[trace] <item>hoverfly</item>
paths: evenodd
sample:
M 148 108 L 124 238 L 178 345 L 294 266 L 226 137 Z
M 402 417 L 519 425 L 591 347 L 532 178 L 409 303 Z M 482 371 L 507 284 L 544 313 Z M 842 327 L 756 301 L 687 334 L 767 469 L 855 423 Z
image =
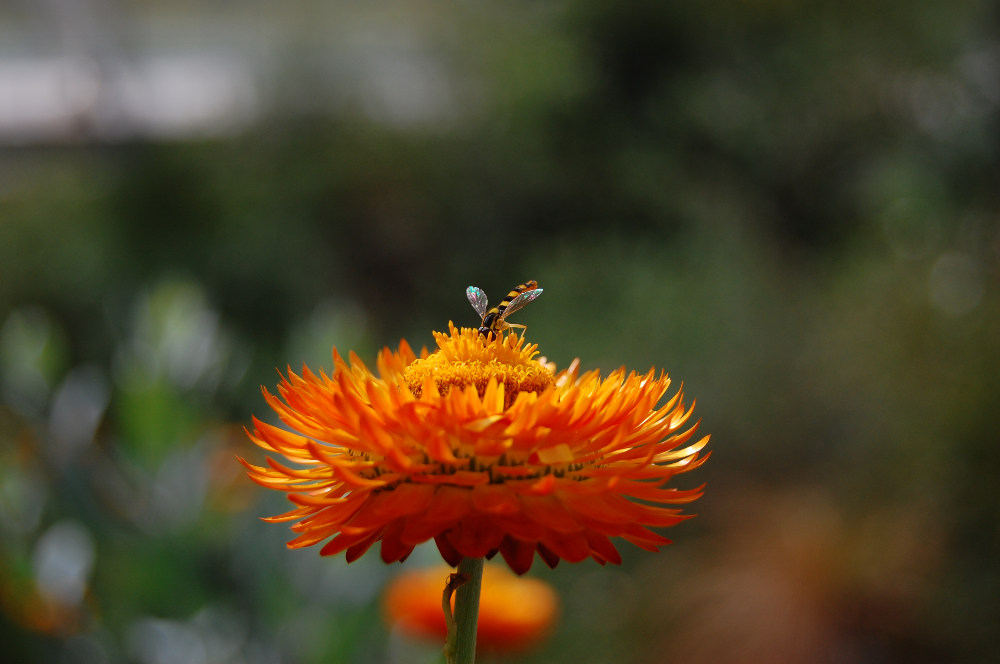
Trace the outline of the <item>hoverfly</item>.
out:
M 483 336 L 487 336 L 491 331 L 497 339 L 503 331 L 509 328 L 516 328 L 525 329 L 524 325 L 506 323 L 506 318 L 532 301 L 542 294 L 543 289 L 538 288 L 537 281 L 533 280 L 517 286 L 508 293 L 499 305 L 488 310 L 488 300 L 484 291 L 476 286 L 469 286 L 466 291 L 467 297 L 472 306 L 481 318 L 481 324 L 478 330 Z

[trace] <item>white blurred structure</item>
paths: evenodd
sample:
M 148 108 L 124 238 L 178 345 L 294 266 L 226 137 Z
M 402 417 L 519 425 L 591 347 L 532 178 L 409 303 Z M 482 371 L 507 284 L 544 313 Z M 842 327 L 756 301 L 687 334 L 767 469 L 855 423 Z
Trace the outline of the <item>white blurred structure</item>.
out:
M 219 44 L 208 44 L 198 53 L 184 47 L 183 38 L 178 46 L 161 47 L 156 43 L 154 23 L 141 16 L 128 14 L 125 7 L 112 7 L 110 0 L 42 0 L 0 9 L 0 144 L 17 144 L 85 139 L 110 140 L 140 136 L 162 138 L 235 132 L 252 120 L 259 99 L 249 63 Z
M 25 58 L 0 60 L 0 140 L 6 143 L 84 137 L 111 139 L 140 135 L 156 137 L 229 133 L 241 128 L 252 120 L 256 103 L 256 90 L 247 66 L 219 58 L 173 57 L 153 57 L 137 63 L 101 64 L 94 60 L 66 58 Z
M 470 111 L 479 92 L 455 73 L 456 66 L 434 44 L 452 29 L 445 14 L 420 15 L 401 5 L 394 10 L 302 0 L 274 5 L 243 0 L 210 7 L 151 2 L 136 6 L 111 6 L 114 0 L 22 0 L 17 7 L 0 6 L 0 146 L 141 138 L 164 139 L 232 135 L 258 122 L 271 111 L 359 115 L 373 122 L 397 127 L 448 126 Z

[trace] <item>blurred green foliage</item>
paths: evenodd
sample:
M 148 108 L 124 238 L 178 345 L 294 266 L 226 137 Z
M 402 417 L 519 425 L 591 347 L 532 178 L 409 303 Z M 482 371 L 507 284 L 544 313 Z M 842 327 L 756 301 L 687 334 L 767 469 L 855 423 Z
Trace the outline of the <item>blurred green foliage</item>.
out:
M 1000 520 L 997 403 L 1000 398 L 1000 14 L 992 2 L 960 1 L 616 3 L 585 1 L 355 9 L 302 0 L 253 24 L 285 35 L 264 113 L 242 131 L 220 136 L 102 139 L 83 128 L 76 138 L 4 145 L 0 159 L 0 633 L 13 662 L 413 662 L 428 654 L 388 634 L 378 620 L 378 589 L 393 569 L 371 556 L 352 565 L 283 547 L 288 530 L 256 521 L 285 507 L 244 479 L 234 455 L 256 456 L 240 430 L 252 414 L 268 417 L 258 386 L 277 383 L 274 367 L 331 367 L 331 345 L 371 360 L 382 345 L 432 343 L 430 330 L 475 322 L 462 290 L 476 283 L 496 298 L 517 282 L 537 278 L 546 297 L 518 316 L 543 353 L 563 367 L 576 356 L 588 367 L 665 368 L 697 402 L 703 430 L 713 435 L 713 459 L 692 481 L 710 483 L 697 519 L 676 529 L 678 544 L 656 557 L 626 547 L 621 570 L 569 565 L 537 573 L 561 587 L 563 622 L 544 650 L 523 661 L 710 662 L 989 662 L 1000 647 Z M 141 46 L 139 25 L 200 20 L 194 4 L 172 13 L 153 2 L 119 29 Z M 361 93 L 380 81 L 382 57 L 393 74 L 375 103 Z M 262 10 L 256 3 L 231 3 L 235 26 Z

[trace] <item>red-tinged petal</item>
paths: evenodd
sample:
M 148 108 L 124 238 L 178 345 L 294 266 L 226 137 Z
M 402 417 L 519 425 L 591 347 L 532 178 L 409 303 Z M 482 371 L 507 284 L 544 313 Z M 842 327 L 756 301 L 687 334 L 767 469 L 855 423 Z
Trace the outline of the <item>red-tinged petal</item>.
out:
M 459 551 L 452 546 L 444 534 L 440 534 L 435 537 L 435 543 L 442 557 L 447 563 L 453 567 L 457 567 L 464 557 Z
M 426 510 L 434 496 L 434 486 L 403 483 L 390 490 L 379 491 L 373 498 L 369 509 L 383 518 L 393 518 L 397 516 L 406 516 Z
M 438 430 L 427 433 L 423 442 L 426 454 L 429 458 L 442 464 L 453 465 L 459 463 L 459 459 L 455 457 L 451 448 L 448 435 L 442 431 Z
M 391 401 L 385 384 L 372 380 L 364 383 L 365 393 L 373 413 L 392 413 Z
M 526 397 L 523 399 L 519 399 L 508 413 L 507 426 L 503 434 L 512 439 L 531 431 L 534 427 L 537 421 L 537 410 L 528 406 L 528 395 L 535 397 L 535 393 L 520 393 L 519 397 Z
M 423 518 L 429 522 L 440 523 L 456 523 L 472 510 L 472 492 L 468 489 L 445 486 L 437 487 L 430 503 L 424 513 Z
M 371 417 L 360 417 L 359 424 L 360 438 L 364 440 L 367 449 L 379 455 L 385 456 L 398 446 L 400 441 L 384 429 L 384 423 L 379 422 Z
M 373 533 L 372 535 L 356 543 L 345 549 L 345 560 L 349 563 L 355 561 L 368 551 L 375 542 L 378 541 L 378 533 Z
M 255 436 L 251 436 L 260 446 L 275 452 L 283 453 L 298 448 L 303 448 L 310 441 L 308 437 L 265 423 L 254 417 L 253 419 Z
M 475 471 L 458 471 L 441 475 L 424 475 L 412 481 L 424 483 L 460 487 L 475 487 L 487 484 L 489 481 L 489 477 L 486 473 Z
M 290 501 L 301 506 L 327 507 L 338 504 L 344 503 L 341 496 L 327 492 L 317 494 L 301 493 L 293 493 L 288 496 Z
M 670 540 L 651 531 L 647 528 L 633 524 L 630 524 L 628 528 L 621 535 L 622 538 L 639 547 L 649 551 L 658 551 L 660 546 L 664 546 L 670 544 Z
M 585 535 L 593 557 L 601 563 L 609 562 L 616 565 L 621 564 L 622 560 L 620 554 L 607 535 L 591 530 L 587 530 Z
M 291 549 L 302 548 L 316 544 L 336 534 L 338 530 L 333 527 L 325 529 L 317 529 L 311 530 L 289 541 L 286 546 Z
M 270 523 L 284 522 L 298 520 L 315 512 L 317 508 L 311 507 L 310 508 L 300 507 L 281 515 L 266 517 L 261 517 L 261 520 Z
M 400 539 L 408 544 L 416 545 L 436 537 L 451 527 L 453 523 L 449 521 L 436 520 L 428 518 L 429 514 L 426 512 L 422 514 L 415 514 L 404 519 L 403 524 L 403 529 Z
M 299 523 L 292 526 L 292 530 L 299 532 L 320 528 L 331 525 L 339 526 L 349 521 L 360 508 L 364 507 L 365 502 L 354 496 L 349 496 L 342 502 L 325 506 L 317 512 L 302 519 Z
M 353 546 L 367 541 L 366 550 L 377 539 L 378 531 L 374 533 L 349 534 L 341 532 L 323 546 L 320 551 L 320 555 L 326 556 L 335 555 L 344 551 Z
M 518 498 L 511 488 L 501 484 L 486 484 L 475 489 L 472 494 L 474 508 L 480 512 L 496 515 L 510 515 L 518 513 L 521 509 Z
M 642 523 L 649 526 L 656 527 L 666 527 L 676 525 L 690 517 L 690 515 L 684 515 L 678 510 L 647 506 L 643 506 L 640 518 Z
M 463 421 L 462 428 L 464 433 L 471 434 L 480 434 L 475 436 L 476 442 L 485 441 L 495 436 L 502 434 L 506 427 L 506 414 L 491 413 L 487 408 L 484 413 L 470 413 L 470 418 Z M 501 400 L 504 396 L 500 394 Z
M 517 466 L 496 464 L 492 466 L 493 474 L 494 478 L 502 480 L 520 480 L 524 478 L 536 477 L 538 474 L 538 469 L 533 467 L 525 466 Z M 554 478 L 552 481 L 554 487 Z
M 510 568 L 517 574 L 521 575 L 526 573 L 532 565 L 534 558 L 536 547 L 535 541 L 527 542 L 507 535 L 502 542 L 500 548 L 500 552 Z
M 340 480 L 356 488 L 372 488 L 385 486 L 388 482 L 383 479 L 371 479 L 363 477 L 340 463 L 336 463 L 330 467 L 334 475 Z
M 412 544 L 407 544 L 401 541 L 400 536 L 402 530 L 403 522 L 398 520 L 389 523 L 385 528 L 382 534 L 381 545 L 381 557 L 384 562 L 389 563 L 403 560 L 409 556 L 414 547 Z
M 403 525 L 400 537 L 401 541 L 415 546 L 437 536 L 449 527 L 450 523 L 426 519 L 422 513 L 403 518 Z
M 553 569 L 557 566 L 560 559 L 560 557 L 549 549 L 542 543 L 537 543 L 536 548 L 539 555 L 546 564 L 548 566 Z
M 509 438 L 491 438 L 485 437 L 477 442 L 474 452 L 476 457 L 487 461 L 498 458 L 510 450 L 513 445 L 513 439 Z
M 542 496 L 551 494 L 556 488 L 557 482 L 556 475 L 548 474 L 538 480 L 531 485 L 529 489 L 524 490 L 525 495 L 533 495 Z
M 301 488 L 294 479 L 282 477 L 273 477 L 265 475 L 262 473 L 255 472 L 247 473 L 251 480 L 263 487 L 285 491 L 297 491 Z
M 445 536 L 455 549 L 461 553 L 464 557 L 473 558 L 483 557 L 499 548 L 504 533 L 498 529 L 489 517 L 484 515 L 469 515 L 464 518 L 455 526 L 445 532 Z
M 526 517 L 521 511 L 517 513 L 509 515 L 493 515 L 494 522 L 506 532 L 516 538 L 531 541 L 538 541 L 544 534 L 547 530 L 545 526 L 537 522 Z
M 365 504 L 365 496 L 359 492 L 345 492 L 342 487 L 329 491 L 319 495 L 312 495 L 308 493 L 293 493 L 288 495 L 288 500 L 294 504 L 299 505 L 299 509 L 310 509 L 311 513 L 292 526 L 292 530 L 301 531 L 335 522 L 339 524 L 350 518 L 353 514 Z
M 523 512 L 531 520 L 542 525 L 549 530 L 566 533 L 580 530 L 579 524 L 574 516 L 563 504 L 561 498 L 554 495 L 540 496 L 529 495 L 522 498 Z
M 704 464 L 712 454 L 710 452 L 696 458 L 694 457 L 689 457 L 676 462 L 671 463 L 664 466 L 672 469 L 676 473 L 688 472 L 697 468 Z
M 570 562 L 580 562 L 591 555 L 591 550 L 586 537 L 582 532 L 564 533 L 549 531 L 540 543 L 557 556 Z
M 562 501 L 568 510 L 575 515 L 580 515 L 594 521 L 613 523 L 627 522 L 636 518 L 640 512 L 640 506 L 619 496 L 612 494 L 589 496 L 575 495 L 566 491 L 561 497 Z
M 364 503 L 354 516 L 343 525 L 345 531 L 349 528 L 370 528 L 387 524 L 411 514 L 422 511 L 431 503 L 432 496 L 422 489 L 432 488 L 415 485 L 402 485 L 400 486 L 414 487 L 417 491 L 408 488 L 397 493 L 398 489 L 393 491 L 379 492 Z M 400 506 L 405 503 L 406 496 L 412 496 L 410 505 Z M 413 510 L 412 506 L 422 509 Z
M 696 488 L 687 490 L 658 488 L 658 486 L 643 482 L 633 482 L 626 481 L 619 483 L 618 488 L 622 493 L 631 497 L 645 501 L 668 504 L 684 504 L 696 501 L 702 494 L 705 485 Z
M 329 479 L 329 471 L 322 467 L 312 467 L 305 469 L 296 469 L 279 463 L 271 457 L 267 457 L 266 461 L 271 468 L 288 478 L 288 481 L 295 482 L 306 480 L 312 481 Z

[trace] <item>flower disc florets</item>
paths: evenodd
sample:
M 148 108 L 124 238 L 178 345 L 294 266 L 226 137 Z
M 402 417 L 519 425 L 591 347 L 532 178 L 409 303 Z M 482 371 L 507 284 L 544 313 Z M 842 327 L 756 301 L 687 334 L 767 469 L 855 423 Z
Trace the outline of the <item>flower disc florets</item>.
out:
M 504 388 L 504 409 L 509 408 L 520 393 L 540 393 L 554 384 L 555 378 L 552 370 L 534 359 L 537 354 L 537 345 L 524 346 L 523 337 L 508 335 L 500 340 L 485 344 L 482 336 L 473 330 L 457 335 L 434 334 L 440 350 L 427 357 L 415 359 L 404 371 L 404 379 L 413 394 L 420 397 L 425 381 L 431 379 L 441 396 L 449 394 L 452 389 L 464 390 L 473 385 L 480 396 L 484 395 L 491 380 Z
M 687 425 L 691 414 L 678 393 L 661 405 L 670 384 L 667 375 L 625 373 L 622 368 L 602 380 L 597 372 L 578 374 L 578 363 L 559 373 L 535 358 L 538 349 L 514 334 L 486 339 L 475 330 L 450 327 L 449 334 L 435 333 L 438 351 L 417 357 L 404 340 L 396 353 L 384 348 L 377 358 L 378 377 L 351 353 L 349 365 L 334 351 L 334 374 L 288 373 L 275 395 L 263 393 L 287 428 L 268 425 L 254 418 L 253 442 L 297 464 L 291 468 L 269 457 L 265 468 L 246 463 L 252 478 L 264 486 L 286 491 L 297 508 L 270 521 L 296 521 L 291 528 L 300 534 L 288 546 L 302 548 L 331 538 L 320 551 L 325 556 L 343 551 L 351 562 L 380 540 L 383 561 L 403 561 L 417 545 L 433 538 L 446 562 L 456 566 L 463 557 L 491 556 L 499 552 L 516 573 L 528 571 L 536 552 L 552 567 L 562 558 L 574 562 L 590 557 L 602 564 L 622 560 L 610 538 L 620 537 L 652 552 L 669 541 L 648 528 L 673 525 L 686 518 L 674 505 L 695 501 L 701 489 L 679 490 L 663 486 L 675 475 L 698 467 L 708 456 L 700 454 L 709 438 L 679 449 L 693 436 L 697 424 Z

